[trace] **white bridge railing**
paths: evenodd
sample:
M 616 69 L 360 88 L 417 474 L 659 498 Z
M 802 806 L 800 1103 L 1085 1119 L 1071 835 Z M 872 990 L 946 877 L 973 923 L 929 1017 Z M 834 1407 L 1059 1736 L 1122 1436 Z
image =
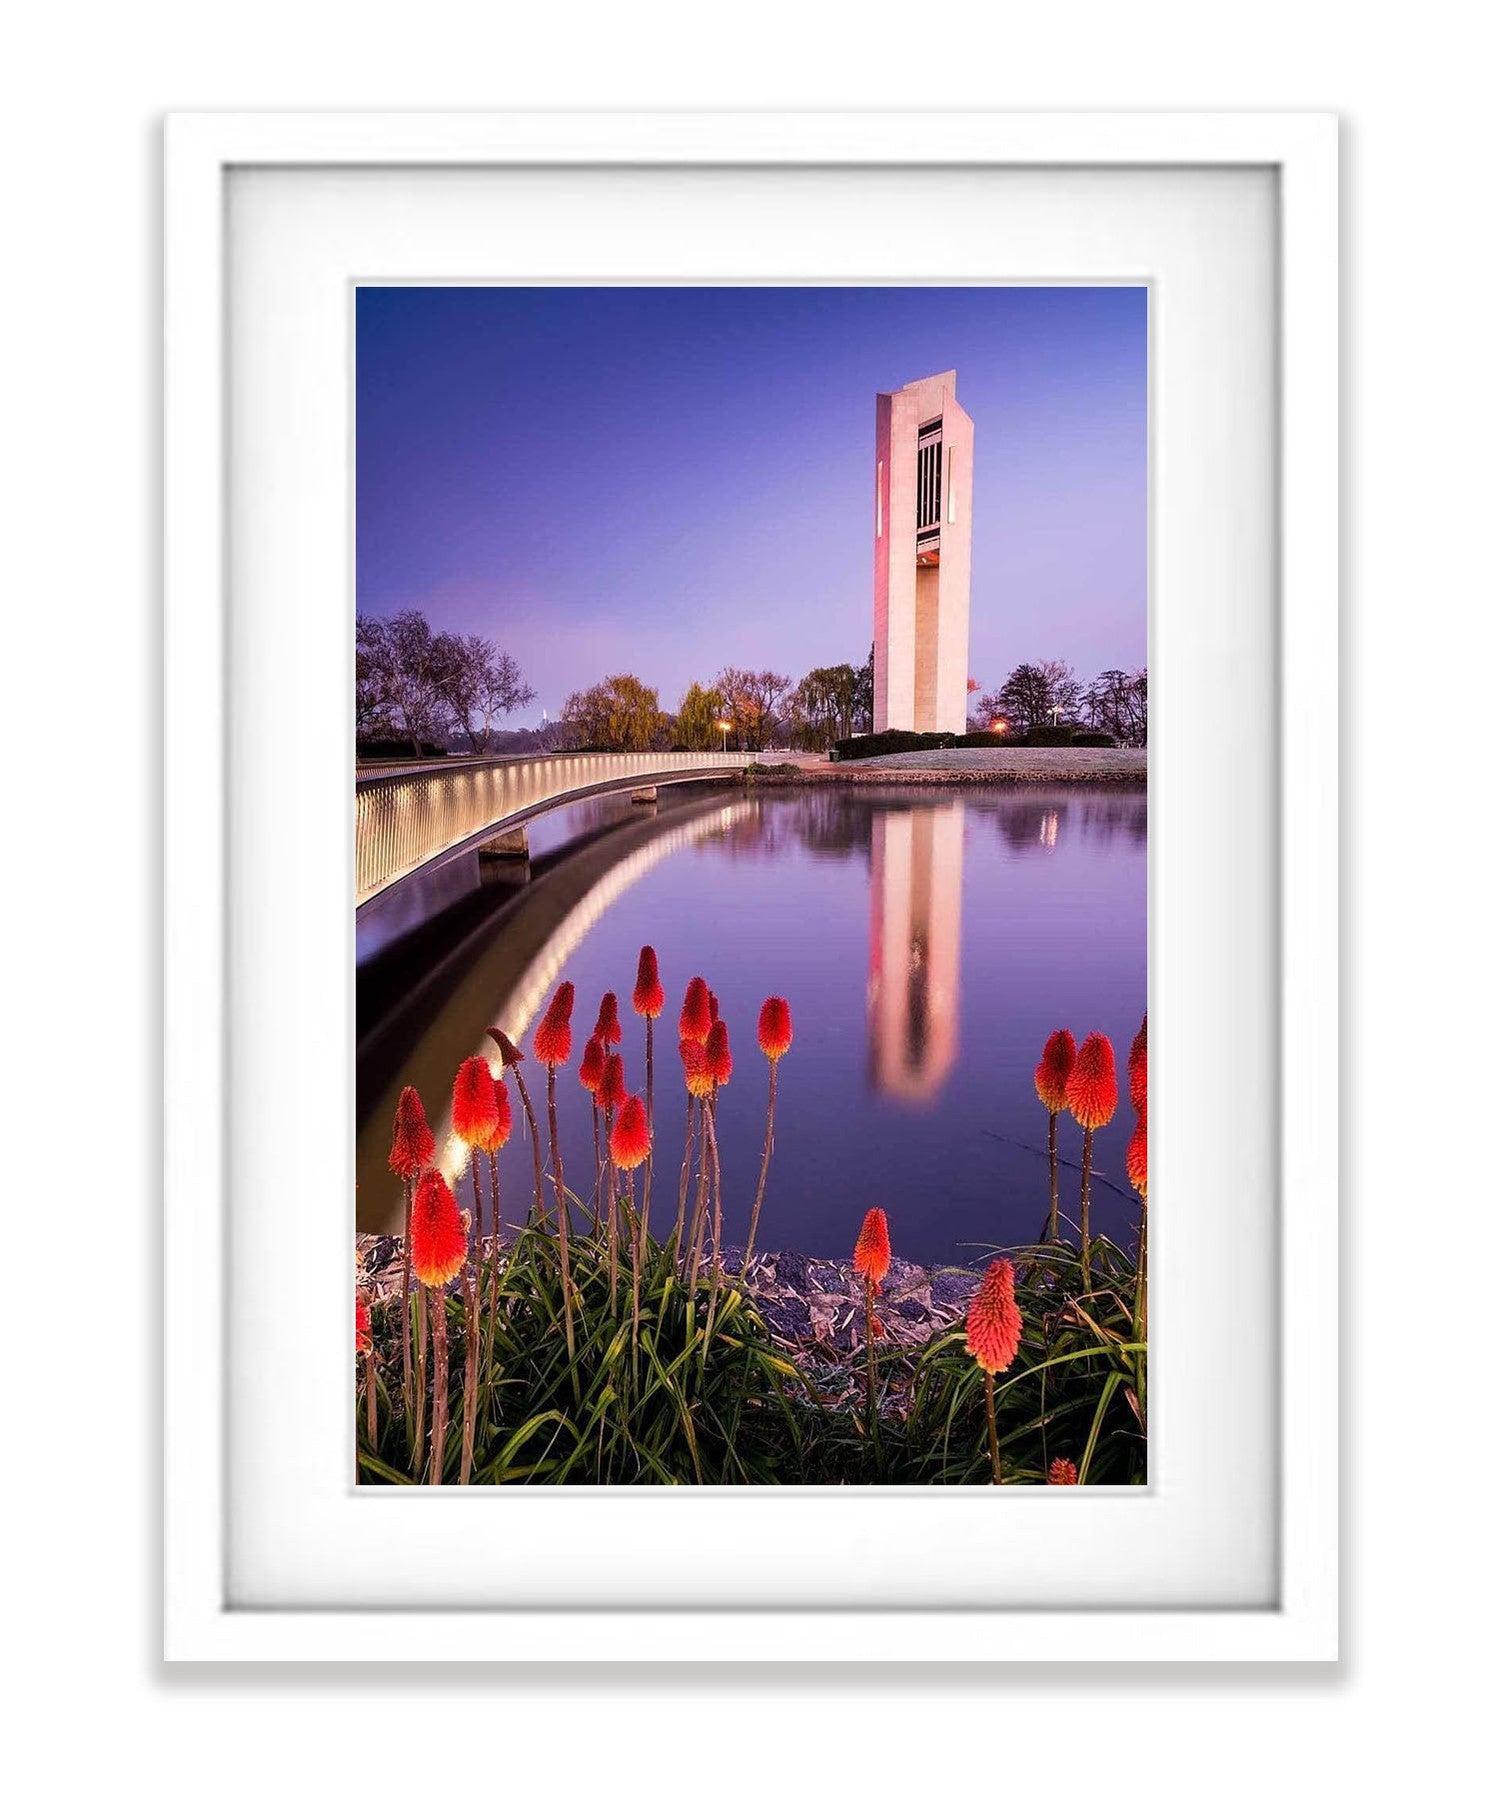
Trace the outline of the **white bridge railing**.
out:
M 356 908 L 423 866 L 502 833 L 555 806 L 598 793 L 711 776 L 741 770 L 758 758 L 738 752 L 581 752 L 535 757 L 436 764 L 356 775 L 355 864 Z

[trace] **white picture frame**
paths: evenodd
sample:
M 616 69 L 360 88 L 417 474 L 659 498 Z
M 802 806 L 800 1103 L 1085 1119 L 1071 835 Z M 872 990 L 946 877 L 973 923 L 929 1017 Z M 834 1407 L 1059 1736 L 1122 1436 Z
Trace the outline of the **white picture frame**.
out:
M 698 1606 L 691 1611 L 691 1658 L 734 1662 L 787 1659 L 838 1661 L 1319 1661 L 1337 1657 L 1337 1146 L 1335 1100 L 1337 1022 L 1337 123 L 1314 114 L 177 115 L 168 122 L 166 174 L 166 1001 L 164 1652 L 172 1660 L 682 1660 L 683 1609 L 610 1596 L 499 1608 L 415 1594 L 401 1607 L 235 1596 L 236 1504 L 244 1500 L 230 1443 L 235 1408 L 249 1402 L 229 1384 L 230 1170 L 246 1145 L 235 1120 L 234 1044 L 248 1022 L 232 1015 L 227 851 L 236 810 L 253 813 L 261 771 L 227 733 L 225 697 L 241 678 L 230 630 L 233 551 L 226 472 L 231 430 L 228 189 L 244 171 L 688 169 L 929 170 L 1258 170 L 1274 181 L 1276 293 L 1275 637 L 1278 893 L 1276 990 L 1262 997 L 1276 1024 L 1279 1079 L 1265 1129 L 1278 1127 L 1278 1341 L 1264 1345 L 1278 1412 L 1274 1596 L 1251 1603 L 1091 1605 L 1075 1592 L 1000 1610 L 920 1601 L 919 1574 L 886 1606 L 875 1580 L 862 1608 Z M 439 1503 L 493 1503 L 493 1494 L 442 1495 Z

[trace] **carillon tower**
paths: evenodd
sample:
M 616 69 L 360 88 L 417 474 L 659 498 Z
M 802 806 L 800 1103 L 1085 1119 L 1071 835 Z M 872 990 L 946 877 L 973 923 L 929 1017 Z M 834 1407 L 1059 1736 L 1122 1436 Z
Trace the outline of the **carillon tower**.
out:
M 949 370 L 877 396 L 876 417 L 874 729 L 962 732 L 966 729 L 974 423 L 956 400 L 956 370 Z

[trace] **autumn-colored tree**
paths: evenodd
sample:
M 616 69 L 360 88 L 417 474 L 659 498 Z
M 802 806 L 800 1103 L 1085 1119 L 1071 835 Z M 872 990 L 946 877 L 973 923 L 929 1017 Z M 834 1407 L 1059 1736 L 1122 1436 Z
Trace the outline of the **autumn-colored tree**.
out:
M 567 731 L 570 747 L 616 750 L 641 750 L 653 747 L 665 730 L 665 718 L 659 707 L 657 690 L 648 687 L 632 674 L 617 674 L 585 690 L 568 695 L 561 717 Z
M 727 714 L 735 724 L 734 735 L 739 746 L 757 751 L 766 746 L 776 719 L 777 706 L 792 687 L 790 678 L 770 671 L 754 671 L 730 667 L 721 670 L 715 681 L 716 688 L 723 697 Z

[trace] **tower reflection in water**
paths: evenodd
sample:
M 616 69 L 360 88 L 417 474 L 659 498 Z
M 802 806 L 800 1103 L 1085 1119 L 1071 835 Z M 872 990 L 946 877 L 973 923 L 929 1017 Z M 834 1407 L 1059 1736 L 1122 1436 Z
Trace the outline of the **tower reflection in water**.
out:
M 942 1087 L 956 1059 L 959 1030 L 959 973 L 964 845 L 964 805 L 960 799 L 943 805 L 876 811 L 873 821 L 871 884 L 870 966 L 868 992 L 870 1078 L 876 1089 L 909 1102 L 929 1101 Z

